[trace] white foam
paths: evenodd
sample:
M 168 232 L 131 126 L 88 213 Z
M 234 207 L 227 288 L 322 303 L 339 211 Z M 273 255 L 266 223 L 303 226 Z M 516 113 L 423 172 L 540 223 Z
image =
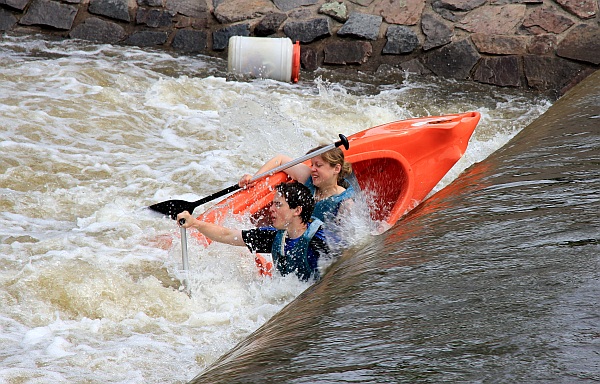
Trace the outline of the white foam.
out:
M 453 84 L 420 83 L 411 79 L 400 85 L 377 88 L 379 92 L 361 91 L 360 83 L 342 84 L 319 79 L 294 85 L 268 81 L 241 82 L 227 81 L 221 74 L 226 63 L 198 56 L 174 57 L 164 52 L 77 42 L 47 42 L 6 35 L 0 43 L 0 62 L 11 62 L 0 68 L 0 186 L 0 252 L 0 279 L 3 316 L 0 320 L 3 347 L 11 352 L 0 369 L 0 376 L 8 381 L 57 382 L 153 383 L 187 381 L 263 324 L 309 286 L 292 276 L 263 278 L 257 274 L 252 255 L 244 248 L 213 244 L 206 249 L 189 236 L 190 275 L 182 271 L 179 229 L 172 220 L 148 213 L 142 207 L 176 197 L 193 201 L 236 183 L 242 174 L 252 172 L 278 151 L 297 157 L 316 145 L 336 140 L 339 133 L 348 135 L 373 126 L 405 118 L 473 110 L 485 113 L 463 162 L 462 169 L 488 156 L 548 105 L 545 100 L 521 97 L 514 90 L 482 89 L 476 97 L 443 95 Z M 368 241 L 372 227 L 357 211 L 352 223 L 352 241 Z M 250 228 L 247 218 L 228 219 L 227 225 Z M 189 277 L 191 297 L 179 290 L 183 277 Z M 447 176 L 446 183 L 461 173 L 461 167 Z

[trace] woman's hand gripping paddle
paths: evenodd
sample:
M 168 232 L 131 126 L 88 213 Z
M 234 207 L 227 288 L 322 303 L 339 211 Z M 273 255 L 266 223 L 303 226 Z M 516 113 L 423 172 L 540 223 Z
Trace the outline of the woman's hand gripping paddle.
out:
M 196 201 L 192 202 L 181 200 L 169 200 L 152 205 L 148 207 L 152 210 L 170 216 L 172 220 L 176 220 L 178 214 L 185 211 L 192 213 L 196 207 L 238 190 L 242 187 L 236 184 Z M 269 176 L 303 162 L 316 156 L 326 152 L 332 149 L 343 145 L 346 150 L 349 148 L 349 143 L 345 135 L 339 134 L 340 140 L 315 151 L 293 160 L 254 177 L 249 182 L 251 183 L 264 177 Z

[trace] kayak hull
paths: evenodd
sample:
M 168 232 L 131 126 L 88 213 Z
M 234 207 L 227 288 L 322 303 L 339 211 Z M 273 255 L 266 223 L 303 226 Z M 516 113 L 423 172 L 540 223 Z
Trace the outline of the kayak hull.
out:
M 391 227 L 405 214 L 421 202 L 452 167 L 465 153 L 470 138 L 480 119 L 478 111 L 458 114 L 417 118 L 393 122 L 381 125 L 359 132 L 348 137 L 349 149 L 344 151 L 346 160 L 350 162 L 361 190 L 369 196 L 371 218 Z M 274 186 L 289 179 L 283 171 L 258 182 L 253 188 L 241 190 L 222 200 L 198 217 L 201 220 L 219 223 L 229 214 L 249 214 L 261 218 L 261 212 L 266 212 L 273 197 Z

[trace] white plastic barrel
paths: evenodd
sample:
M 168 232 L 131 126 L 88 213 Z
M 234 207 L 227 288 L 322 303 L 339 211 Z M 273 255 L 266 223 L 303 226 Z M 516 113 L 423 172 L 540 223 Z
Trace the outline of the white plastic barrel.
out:
M 257 78 L 266 78 L 288 82 L 297 82 L 299 77 L 300 59 L 300 49 L 299 42 L 294 43 L 288 38 L 270 38 L 238 36 L 234 36 L 229 39 L 228 52 L 228 72 L 239 75 L 248 75 Z

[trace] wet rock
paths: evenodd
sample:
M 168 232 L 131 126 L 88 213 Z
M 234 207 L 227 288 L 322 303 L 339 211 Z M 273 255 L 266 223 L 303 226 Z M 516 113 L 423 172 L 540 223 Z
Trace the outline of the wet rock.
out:
M 531 54 L 540 55 L 547 55 L 555 52 L 558 43 L 558 39 L 556 35 L 552 34 L 545 34 L 539 35 L 532 36 L 530 41 L 527 47 L 527 53 Z
M 101 43 L 113 44 L 122 40 L 127 36 L 123 27 L 114 22 L 103 20 L 96 17 L 90 17 L 82 23 L 78 25 L 70 32 L 69 37 L 74 38 L 81 39 Z
M 173 20 L 175 20 L 175 29 L 191 28 L 200 30 L 204 30 L 209 29 L 209 13 L 204 13 L 202 17 L 198 18 L 192 18 L 187 16 L 177 15 L 174 16 Z
M 0 5 L 5 5 L 10 8 L 17 9 L 15 10 L 23 11 L 26 7 L 29 2 L 29 0 L 0 0 Z
M 525 16 L 526 6 L 522 4 L 511 4 L 502 6 L 483 6 L 476 9 L 467 14 L 462 20 L 457 23 L 457 27 L 473 33 L 494 34 L 503 34 L 505 35 L 514 34 L 522 23 Z
M 422 13 L 425 6 L 425 0 L 387 0 L 379 2 L 375 5 L 373 13 L 379 15 L 381 15 L 386 22 L 391 24 L 410 25 L 416 25 L 421 18 Z
M 226 0 L 221 3 L 213 12 L 218 21 L 223 24 L 232 23 L 244 20 L 259 18 L 276 10 L 273 6 L 271 1 L 267 0 Z
M 558 13 L 554 7 L 549 6 L 545 7 L 537 8 L 528 15 L 523 22 L 523 27 L 533 34 L 540 34 L 551 33 L 560 34 L 569 28 L 574 25 L 574 21 Z
M 462 40 L 445 46 L 429 53 L 424 58 L 424 63 L 428 69 L 437 75 L 442 77 L 459 79 L 463 80 L 468 78 L 473 67 L 477 63 L 481 56 L 473 46 L 466 38 Z
M 432 73 L 432 72 L 417 59 L 413 59 L 406 62 L 401 63 L 400 66 L 403 71 L 419 75 L 428 75 Z
M 382 17 L 380 16 L 359 13 L 355 12 L 355 13 L 350 14 L 348 21 L 343 25 L 337 33 L 338 36 L 342 36 L 353 37 L 362 39 L 375 40 L 379 37 L 379 32 L 382 21 Z
M 418 73 L 432 72 L 441 77 L 468 79 L 500 85 L 545 88 L 559 87 L 560 92 L 600 65 L 598 0 L 310 0 L 206 0 L 0 0 L 0 31 L 39 32 L 100 42 L 117 43 L 126 39 L 127 44 L 146 46 L 164 45 L 183 52 L 203 52 L 221 56 L 231 36 L 280 36 L 284 34 L 296 41 L 302 41 L 301 62 L 304 69 L 313 70 L 323 65 L 352 65 L 357 71 L 389 68 L 397 74 L 402 70 Z M 531 60 L 529 55 L 542 55 L 556 60 L 548 62 Z M 542 67 L 543 63 L 552 66 L 547 75 Z M 518 68 L 511 72 L 515 67 L 514 56 L 518 56 Z M 411 55 L 407 57 L 389 57 L 384 55 Z M 35 25 L 37 28 L 24 28 L 19 25 Z M 525 62 L 528 69 L 527 79 L 524 72 Z M 545 76 L 551 78 L 544 83 L 541 79 Z
M 331 17 L 335 20 L 342 23 L 346 22 L 348 20 L 348 16 L 346 4 L 343 2 L 334 1 L 330 2 L 324 4 L 320 7 L 318 12 L 321 14 L 324 14 Z
M 90 0 L 88 10 L 90 13 L 128 22 L 131 20 L 129 13 L 128 4 L 128 0 Z
M 473 80 L 484 83 L 497 85 L 500 86 L 509 86 L 516 87 L 521 86 L 521 73 L 519 63 L 519 58 L 516 56 L 504 56 L 500 57 L 482 58 L 480 61 L 473 74 Z
M 488 0 L 441 0 L 437 2 L 438 6 L 443 9 L 447 9 L 451 11 L 469 11 L 478 7 L 486 3 Z
M 424 50 L 429 50 L 433 48 L 442 46 L 451 42 L 452 37 L 454 33 L 453 28 L 435 17 L 431 14 L 424 14 L 421 21 L 421 28 L 426 37 L 423 47 Z
M 523 57 L 524 67 L 524 71 L 528 85 L 534 89 L 541 91 L 549 91 L 556 90 L 559 94 L 566 87 L 570 85 L 571 79 L 577 77 L 578 73 L 585 72 L 588 68 L 580 64 L 557 57 L 527 55 Z
M 205 1 L 191 0 L 165 0 L 165 8 L 176 13 L 186 16 L 200 19 L 205 18 L 208 11 L 207 5 Z
M 350 64 L 360 64 L 365 63 L 372 54 L 372 46 L 369 42 L 359 41 L 338 41 L 326 45 L 324 49 L 324 63 L 331 64 L 345 65 Z
M 147 47 L 161 45 L 165 44 L 168 36 L 166 32 L 154 31 L 139 31 L 134 33 L 128 38 L 123 42 L 126 44 L 133 45 L 141 47 Z
M 199 52 L 205 52 L 207 45 L 207 35 L 205 31 L 195 30 L 178 30 L 175 35 L 172 43 L 172 47 L 178 50 L 190 53 Z
M 278 32 L 280 27 L 287 18 L 287 15 L 283 13 L 270 13 L 263 18 L 256 26 L 254 30 L 254 34 L 259 37 L 269 36 Z
M 545 1 L 543 0 L 491 0 L 490 3 L 492 5 L 498 5 L 517 4 L 541 4 Z
M 417 35 L 409 27 L 396 25 L 390 25 L 387 30 L 386 35 L 387 41 L 382 51 L 383 54 L 407 54 L 412 52 L 419 47 L 419 41 Z
M 306 21 L 299 21 L 287 22 L 284 26 L 284 33 L 293 41 L 299 41 L 304 44 L 306 44 L 331 35 L 330 20 L 329 18 L 316 18 Z
M 484 53 L 502 55 L 521 55 L 527 53 L 527 44 L 529 40 L 529 36 L 509 35 L 490 35 L 477 33 L 471 35 L 471 39 L 474 44 L 480 53 Z
M 369 6 L 375 0 L 348 0 L 352 3 L 365 7 Z
M 556 52 L 558 56 L 575 60 L 589 62 L 597 65 L 600 64 L 600 27 L 596 26 L 581 24 L 572 29 L 559 44 Z
M 598 12 L 599 5 L 598 0 L 556 0 L 557 3 L 566 10 L 571 13 L 582 19 L 587 19 L 595 17 Z
M 153 28 L 163 27 L 167 27 L 173 25 L 173 18 L 176 14 L 171 11 L 157 9 L 153 9 L 139 8 L 136 14 L 136 24 L 143 24 Z
M 139 6 L 159 7 L 162 7 L 163 5 L 163 1 L 161 0 L 137 0 L 138 7 Z
M 431 5 L 433 11 L 445 19 L 454 23 L 463 19 L 468 12 L 456 11 L 452 11 L 448 9 L 441 6 L 441 0 L 434 0 Z
M 0 8 L 0 31 L 7 31 L 11 29 L 15 26 L 17 22 L 17 18 L 10 12 Z
M 223 50 L 228 47 L 229 38 L 232 36 L 250 36 L 250 28 L 249 24 L 236 24 L 218 30 L 213 33 L 213 39 L 212 50 Z
M 302 67 L 307 70 L 312 71 L 316 70 L 319 66 L 319 64 L 322 58 L 320 52 L 315 49 L 311 47 L 302 46 L 301 49 L 300 59 Z
M 299 7 L 304 6 L 317 4 L 318 0 L 273 0 L 273 2 L 277 8 L 281 10 L 282 11 L 286 12 Z
M 74 20 L 77 13 L 78 8 L 74 6 L 63 4 L 55 1 L 47 0 L 33 0 L 27 11 L 18 24 L 27 25 L 40 25 L 49 26 L 58 29 L 67 30 L 71 29 Z
M 289 12 L 288 13 L 288 18 L 292 19 L 303 20 L 309 19 L 313 17 L 313 14 L 310 9 L 306 8 L 298 8 L 300 9 L 295 9 Z

